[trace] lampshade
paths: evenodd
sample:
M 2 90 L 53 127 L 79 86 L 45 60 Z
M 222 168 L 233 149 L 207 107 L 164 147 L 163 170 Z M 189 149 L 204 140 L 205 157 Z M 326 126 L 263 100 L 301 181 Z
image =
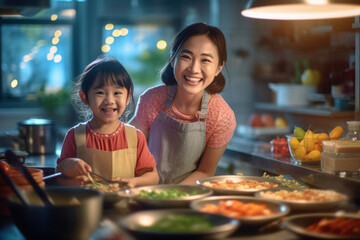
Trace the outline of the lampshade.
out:
M 288 20 L 298 20 L 321 19 L 340 18 L 360 16 L 360 0 L 249 0 L 245 8 L 241 13 L 245 17 L 261 19 Z

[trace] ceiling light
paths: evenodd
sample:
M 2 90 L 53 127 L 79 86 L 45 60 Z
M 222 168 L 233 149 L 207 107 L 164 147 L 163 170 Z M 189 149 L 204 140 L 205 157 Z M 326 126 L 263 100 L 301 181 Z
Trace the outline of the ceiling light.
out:
M 298 20 L 321 19 L 339 18 L 360 16 L 360 0 L 249 0 L 245 8 L 241 13 L 245 17 L 261 19 L 286 20 Z

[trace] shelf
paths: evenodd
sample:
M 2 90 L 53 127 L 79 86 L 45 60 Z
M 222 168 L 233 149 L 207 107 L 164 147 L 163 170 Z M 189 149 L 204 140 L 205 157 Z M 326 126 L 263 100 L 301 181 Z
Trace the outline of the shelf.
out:
M 260 110 L 275 111 L 288 113 L 301 114 L 316 116 L 326 117 L 345 118 L 353 118 L 354 116 L 354 111 L 352 110 L 347 110 L 342 111 L 334 109 L 330 107 L 303 107 L 283 106 L 279 106 L 273 103 L 269 103 L 259 102 L 260 103 L 255 103 L 254 107 Z

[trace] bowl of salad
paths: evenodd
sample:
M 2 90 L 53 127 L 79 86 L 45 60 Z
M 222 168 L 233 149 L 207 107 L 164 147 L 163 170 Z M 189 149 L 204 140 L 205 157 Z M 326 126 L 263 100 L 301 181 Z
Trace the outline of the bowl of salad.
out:
M 209 196 L 213 194 L 212 190 L 203 186 L 191 185 L 164 184 L 163 184 L 158 185 L 139 187 L 135 188 L 127 189 L 121 193 L 121 196 L 130 198 L 143 205 L 147 207 L 163 208 L 182 207 L 188 207 L 190 203 L 194 200 L 200 199 Z

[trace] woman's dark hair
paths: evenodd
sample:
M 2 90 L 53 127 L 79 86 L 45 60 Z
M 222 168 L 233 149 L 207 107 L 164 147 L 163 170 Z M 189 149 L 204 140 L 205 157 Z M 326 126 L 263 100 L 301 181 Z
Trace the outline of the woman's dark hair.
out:
M 100 88 L 104 86 L 109 84 L 113 84 L 117 86 L 127 88 L 127 97 L 130 97 L 131 99 L 130 103 L 125 110 L 121 118 L 124 118 L 124 122 L 128 119 L 127 115 L 131 114 L 134 108 L 134 102 L 133 93 L 134 89 L 133 82 L 128 73 L 121 63 L 113 57 L 109 56 L 100 56 L 84 68 L 83 73 L 79 75 L 77 79 L 74 83 L 73 92 L 73 99 L 75 104 L 77 108 L 76 109 L 80 115 L 85 119 L 89 119 L 91 117 L 92 113 L 89 108 L 82 103 L 78 93 L 81 89 L 85 93 L 87 100 L 89 90 L 93 88 Z
M 171 65 L 171 62 L 175 57 L 179 50 L 187 39 L 194 36 L 201 35 L 207 35 L 217 48 L 219 59 L 219 64 L 225 64 L 227 59 L 226 41 L 224 36 L 220 29 L 213 26 L 208 25 L 204 23 L 196 23 L 188 26 L 178 33 L 173 42 L 173 46 L 170 53 L 170 57 L 168 62 L 161 71 L 161 81 L 167 85 L 173 85 L 177 83 L 177 82 L 173 73 L 173 69 Z M 224 77 L 221 71 L 215 78 L 213 82 L 205 90 L 210 94 L 219 93 L 224 89 L 226 82 Z

